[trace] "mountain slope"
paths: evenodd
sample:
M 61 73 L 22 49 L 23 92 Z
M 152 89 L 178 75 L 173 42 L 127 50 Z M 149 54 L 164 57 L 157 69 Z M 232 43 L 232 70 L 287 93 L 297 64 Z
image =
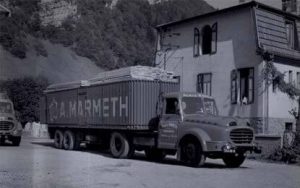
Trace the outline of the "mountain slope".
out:
M 11 54 L 0 47 L 0 80 L 24 77 L 25 76 L 32 76 L 30 77 L 42 76 L 48 79 L 51 83 L 60 82 L 64 82 L 85 79 L 91 77 L 104 70 L 100 68 L 93 62 L 87 58 L 81 57 L 79 56 L 69 48 L 67 48 L 59 44 L 53 44 L 47 41 L 42 41 L 44 47 L 47 52 L 47 57 L 39 56 L 34 49 L 30 49 L 27 53 L 26 58 L 22 59 L 16 57 Z

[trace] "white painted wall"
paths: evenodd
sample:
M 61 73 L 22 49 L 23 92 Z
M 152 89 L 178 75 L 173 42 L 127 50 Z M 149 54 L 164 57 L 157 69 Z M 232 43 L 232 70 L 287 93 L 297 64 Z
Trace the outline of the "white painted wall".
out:
M 251 10 L 250 8 L 244 8 L 242 9 L 196 20 L 188 23 L 184 23 L 171 27 L 171 31 L 162 39 L 164 45 L 171 43 L 172 49 L 167 51 L 166 56 L 166 64 L 167 70 L 173 71 L 181 77 L 181 87 L 182 91 L 189 91 L 196 92 L 197 75 L 200 73 L 212 73 L 212 96 L 215 97 L 221 115 L 231 116 L 254 117 L 261 116 L 262 112 L 259 104 L 263 101 L 256 91 L 255 94 L 254 104 L 243 106 L 239 104 L 231 105 L 230 96 L 230 86 L 231 70 L 242 68 L 254 67 L 255 71 L 255 77 L 258 77 L 258 66 L 261 61 L 260 57 L 256 54 L 256 47 L 255 28 Z M 218 36 L 217 53 L 213 55 L 205 55 L 197 57 L 193 57 L 193 44 L 194 28 L 197 27 L 200 29 L 207 24 L 211 25 L 218 22 Z M 157 53 L 156 61 L 159 67 L 164 67 L 164 50 Z M 174 33 L 180 33 L 180 36 L 174 35 Z

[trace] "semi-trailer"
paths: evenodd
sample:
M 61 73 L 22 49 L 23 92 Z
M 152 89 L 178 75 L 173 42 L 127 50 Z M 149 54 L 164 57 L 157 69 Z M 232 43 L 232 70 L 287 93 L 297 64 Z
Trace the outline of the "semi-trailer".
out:
M 213 158 L 222 158 L 228 167 L 238 167 L 244 162 L 246 151 L 260 152 L 254 141 L 254 132 L 247 122 L 239 118 L 219 116 L 215 101 L 212 97 L 198 93 L 180 92 L 178 80 L 170 78 L 164 79 L 155 75 L 155 79 L 139 76 L 123 76 L 119 78 L 111 77 L 107 80 L 103 74 L 101 78 L 84 81 L 51 85 L 47 89 L 41 101 L 41 122 L 48 124 L 49 136 L 53 139 L 56 148 L 68 150 L 78 150 L 81 143 L 98 143 L 108 146 L 113 157 L 118 158 L 130 158 L 136 150 L 145 151 L 146 157 L 152 160 L 161 160 L 167 155 L 177 155 L 177 159 L 190 166 L 198 166 L 204 164 L 206 157 Z M 157 69 L 147 68 L 152 71 Z

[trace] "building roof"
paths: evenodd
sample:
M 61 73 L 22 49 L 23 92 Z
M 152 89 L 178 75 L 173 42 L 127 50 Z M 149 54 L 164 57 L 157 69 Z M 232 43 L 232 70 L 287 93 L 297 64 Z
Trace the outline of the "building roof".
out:
M 283 11 L 279 9 L 254 1 L 252 1 L 250 2 L 241 4 L 227 8 L 219 10 L 218 10 L 208 13 L 192 17 L 185 19 L 167 23 L 156 26 L 157 30 L 158 29 L 174 25 L 179 25 L 177 24 L 185 23 L 190 21 L 194 21 L 194 20 L 203 18 L 215 15 L 222 14 L 236 10 L 248 7 L 256 7 L 264 9 L 269 11 L 272 12 L 283 15 L 293 18 L 298 19 L 300 19 L 300 17 L 296 15 L 286 12 Z
M 10 10 L 0 4 L 0 16 L 6 16 L 6 17 L 10 16 Z

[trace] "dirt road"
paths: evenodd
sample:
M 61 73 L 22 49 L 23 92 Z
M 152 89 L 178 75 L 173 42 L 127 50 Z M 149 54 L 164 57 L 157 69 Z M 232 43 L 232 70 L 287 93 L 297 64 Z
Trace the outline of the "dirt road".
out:
M 216 187 L 229 188 L 252 188 L 256 187 L 271 188 L 277 187 L 292 188 L 298 188 L 300 184 L 300 167 L 290 165 L 266 163 L 248 160 L 238 169 L 227 169 L 220 160 L 207 160 L 206 165 L 201 168 L 193 168 L 182 166 L 173 159 L 169 158 L 162 163 L 158 163 L 146 161 L 143 155 L 139 154 L 135 159 L 126 160 L 122 159 L 113 159 L 106 152 L 90 151 L 69 151 L 54 149 L 50 140 L 37 140 L 27 138 L 23 140 L 20 147 L 0 146 L 0 188 L 13 187 L 20 187 L 24 188 L 31 187 L 42 188 L 67 187 L 87 187 L 104 188 L 108 187 L 133 188 L 183 188 L 187 187 L 196 188 L 212 188 Z

